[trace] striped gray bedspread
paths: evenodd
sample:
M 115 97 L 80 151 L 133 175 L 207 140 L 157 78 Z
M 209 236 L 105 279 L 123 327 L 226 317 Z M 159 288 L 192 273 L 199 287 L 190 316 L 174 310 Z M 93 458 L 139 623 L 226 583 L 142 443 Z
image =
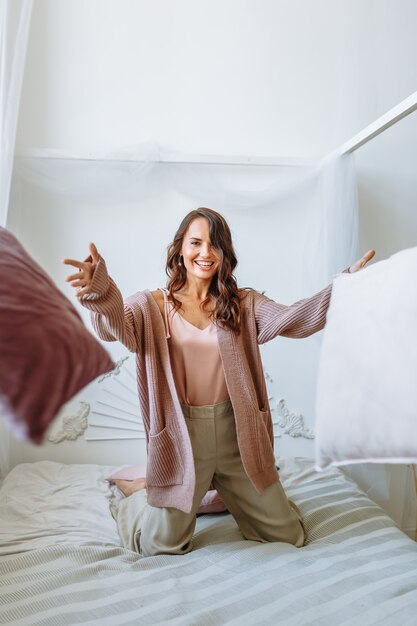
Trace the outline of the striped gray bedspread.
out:
M 301 509 L 307 530 L 306 546 L 298 549 L 285 543 L 262 544 L 243 540 L 231 516 L 226 514 L 199 517 L 193 551 L 187 555 L 143 558 L 108 541 L 100 521 L 88 540 L 71 541 L 71 530 L 43 535 L 42 544 L 25 530 L 19 542 L 5 526 L 6 515 L 0 515 L 0 597 L 0 624 L 56 626 L 78 624 L 102 626 L 169 624 L 208 626 L 222 625 L 235 626 L 267 624 L 285 626 L 317 625 L 324 626 L 417 625 L 417 545 L 397 528 L 384 512 L 372 502 L 339 469 L 318 475 L 309 460 L 297 459 L 284 464 L 281 475 L 287 493 Z M 17 510 L 18 505 L 7 490 L 1 506 L 8 503 Z M 103 469 L 97 469 L 93 482 L 102 488 Z M 71 507 L 69 497 L 61 500 Z M 31 509 L 32 520 L 37 513 Z

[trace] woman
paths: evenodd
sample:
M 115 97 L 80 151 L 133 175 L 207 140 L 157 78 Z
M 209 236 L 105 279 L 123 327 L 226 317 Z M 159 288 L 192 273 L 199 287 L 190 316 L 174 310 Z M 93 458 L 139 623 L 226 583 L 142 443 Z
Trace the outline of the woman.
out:
M 323 328 L 330 297 L 331 285 L 312 297 L 288 306 L 281 305 L 254 290 L 238 289 L 233 273 L 237 262 L 228 225 L 221 215 L 206 207 L 189 213 L 183 220 L 168 250 L 166 269 L 169 278 L 166 290 L 138 292 L 124 301 L 94 244 L 90 244 L 90 257 L 84 262 L 68 259 L 63 262 L 80 270 L 68 278 L 82 304 L 91 310 L 95 330 L 101 339 L 109 341 L 119 340 L 136 355 L 138 391 L 147 440 L 147 464 L 146 491 L 144 481 L 117 481 L 126 497 L 119 507 L 117 519 L 120 534 L 125 546 L 146 556 L 164 553 L 182 554 L 191 550 L 197 507 L 212 483 L 233 516 L 245 538 L 262 542 L 277 541 L 289 542 L 298 547 L 304 544 L 304 531 L 298 508 L 285 496 L 275 464 L 272 421 L 258 346 L 278 336 L 305 337 Z M 374 254 L 372 250 L 350 268 L 351 272 L 361 269 Z

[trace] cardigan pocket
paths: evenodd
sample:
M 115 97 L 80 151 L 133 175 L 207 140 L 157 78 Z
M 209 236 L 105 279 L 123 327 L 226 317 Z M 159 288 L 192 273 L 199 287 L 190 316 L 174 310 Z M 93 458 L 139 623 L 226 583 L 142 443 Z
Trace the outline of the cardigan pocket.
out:
M 258 450 L 259 468 L 264 469 L 274 465 L 275 467 L 275 457 L 273 447 L 267 430 L 266 421 L 271 419 L 269 411 L 265 411 L 259 410 L 257 416 L 256 425 L 257 423 L 257 434 Z
M 149 486 L 164 487 L 183 483 L 184 470 L 180 455 L 176 445 L 167 427 L 165 427 L 162 431 L 154 435 L 149 435 L 147 467 L 147 482 Z

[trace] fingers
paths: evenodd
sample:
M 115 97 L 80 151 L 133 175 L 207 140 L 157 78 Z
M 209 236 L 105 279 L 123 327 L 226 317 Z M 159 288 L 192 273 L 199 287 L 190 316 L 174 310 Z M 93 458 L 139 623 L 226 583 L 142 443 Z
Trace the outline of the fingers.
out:
M 372 250 L 367 251 L 364 255 L 360 261 L 360 268 L 362 269 L 375 255 L 375 250 L 371 249 Z
M 94 263 L 98 263 L 100 256 L 96 247 L 94 243 L 90 241 L 89 246 L 89 250 Z
M 87 286 L 80 289 L 77 289 L 75 294 L 77 298 L 80 298 L 92 292 L 90 290 L 90 287 Z
M 80 261 L 73 259 L 65 258 L 62 262 L 67 265 L 71 265 L 80 269 L 85 269 L 87 265 L 91 265 L 91 260 L 84 261 Z M 100 259 L 100 256 L 96 247 L 94 243 L 90 242 L 89 247 L 92 262 L 97 264 Z
M 78 274 L 75 274 L 71 276 L 67 277 L 66 281 L 70 283 L 71 287 L 75 288 L 77 297 L 84 295 L 91 292 L 91 284 L 92 282 L 90 277 L 85 275 L 83 271 Z
M 72 287 L 76 288 L 81 287 L 79 288 L 89 287 L 85 280 L 74 280 L 71 284 Z
M 372 249 L 365 253 L 365 254 L 363 258 L 365 260 L 365 264 L 366 263 L 370 260 L 375 256 L 375 250 Z
M 371 249 L 370 249 L 363 255 L 364 256 L 349 268 L 349 273 L 354 273 L 361 270 L 368 262 L 370 260 L 375 256 L 375 250 Z
M 90 256 L 87 261 L 79 261 L 75 259 L 71 259 L 67 258 L 62 260 L 64 264 L 78 268 L 78 273 L 72 274 L 65 279 L 72 287 L 76 289 L 76 296 L 79 298 L 91 292 L 92 277 L 96 266 L 100 258 L 100 256 L 94 243 L 90 242 L 89 246 Z
M 83 279 L 85 278 L 84 273 L 83 271 L 79 271 L 78 273 L 67 276 L 65 280 L 67 281 L 65 282 L 69 282 L 78 280 Z
M 83 269 L 85 265 L 85 263 L 74 259 L 63 259 L 63 261 L 62 262 L 67 265 L 70 265 L 76 267 L 80 269 Z
M 65 259 L 63 262 L 70 265 L 74 265 L 75 267 L 79 267 L 79 271 L 66 277 L 66 282 L 70 283 L 70 286 L 76 289 L 76 296 L 79 298 L 86 294 L 91 292 L 91 273 L 92 275 L 91 267 L 92 267 L 91 263 L 82 263 L 69 259 Z

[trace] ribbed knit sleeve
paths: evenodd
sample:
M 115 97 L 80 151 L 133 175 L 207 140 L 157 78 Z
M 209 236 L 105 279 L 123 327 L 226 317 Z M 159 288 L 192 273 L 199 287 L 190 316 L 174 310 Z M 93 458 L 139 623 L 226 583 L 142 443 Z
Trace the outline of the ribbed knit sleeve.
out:
M 137 333 L 135 333 L 135 325 L 133 313 L 129 304 L 125 303 L 119 290 L 113 280 L 109 277 L 104 259 L 100 259 L 93 275 L 92 292 L 82 297 L 80 301 L 83 306 L 91 311 L 92 324 L 95 331 L 100 338 L 105 341 L 119 341 L 125 345 L 132 353 L 138 351 Z
M 320 330 L 324 327 L 331 294 L 332 286 L 330 285 L 311 297 L 296 302 L 288 306 L 280 304 L 259 293 L 255 293 L 255 317 L 258 335 L 258 343 L 263 344 L 280 335 L 286 337 L 299 338 L 306 337 Z

